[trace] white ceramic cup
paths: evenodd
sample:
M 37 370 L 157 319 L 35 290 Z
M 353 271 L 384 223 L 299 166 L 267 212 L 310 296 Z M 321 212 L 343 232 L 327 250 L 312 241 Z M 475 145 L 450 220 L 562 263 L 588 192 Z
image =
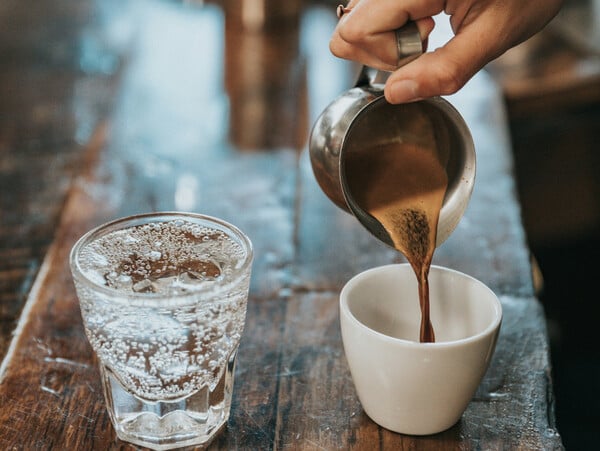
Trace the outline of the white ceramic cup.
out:
M 395 432 L 414 435 L 434 434 L 448 429 L 458 421 L 472 398 L 487 369 L 493 354 L 502 319 L 502 308 L 497 296 L 483 283 L 467 275 L 447 268 L 432 266 L 429 274 L 431 317 L 436 337 L 436 343 L 419 343 L 420 311 L 416 276 L 409 264 L 396 264 L 371 269 L 356 275 L 343 287 L 340 297 L 340 316 L 343 345 L 358 397 L 366 414 L 379 425 Z

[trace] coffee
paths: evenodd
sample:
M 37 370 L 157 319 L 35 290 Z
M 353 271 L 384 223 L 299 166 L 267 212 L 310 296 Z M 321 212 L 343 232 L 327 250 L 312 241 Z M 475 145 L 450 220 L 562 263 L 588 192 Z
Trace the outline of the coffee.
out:
M 421 313 L 421 321 L 419 338 L 421 342 L 435 342 L 435 336 L 429 313 L 429 294 L 428 275 L 436 245 L 438 219 L 448 184 L 448 178 L 445 166 L 447 157 L 442 149 L 437 148 L 433 134 L 429 134 L 418 144 L 397 141 L 374 145 L 363 149 L 359 152 L 349 152 L 346 156 L 345 168 L 349 189 L 358 205 L 378 220 L 390 236 L 395 248 L 404 254 L 414 271 L 418 281 Z

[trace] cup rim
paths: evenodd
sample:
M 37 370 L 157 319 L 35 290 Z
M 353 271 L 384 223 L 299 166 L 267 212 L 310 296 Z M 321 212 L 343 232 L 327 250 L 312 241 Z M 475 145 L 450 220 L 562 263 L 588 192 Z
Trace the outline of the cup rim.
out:
M 481 281 L 467 274 L 447 267 L 436 265 L 431 265 L 430 271 L 452 273 L 462 278 L 470 280 L 490 294 L 489 298 L 492 302 L 494 313 L 493 321 L 485 328 L 481 331 L 473 335 L 456 340 L 437 342 L 429 342 L 423 343 L 405 339 L 390 336 L 375 330 L 367 326 L 354 315 L 348 305 L 348 293 L 360 280 L 372 273 L 381 271 L 391 267 L 399 267 L 412 269 L 408 263 L 397 263 L 370 268 L 357 274 L 347 281 L 341 290 L 339 298 L 340 314 L 356 326 L 359 327 L 367 333 L 389 343 L 400 344 L 404 346 L 418 348 L 422 347 L 443 349 L 444 348 L 459 346 L 474 342 L 497 331 L 501 324 L 503 316 L 503 312 L 501 303 L 498 297 L 491 288 Z
M 88 287 L 107 295 L 116 303 L 123 302 L 121 298 L 126 298 L 130 304 L 132 300 L 144 303 L 158 303 L 166 297 L 178 300 L 172 305 L 177 305 L 196 300 L 198 296 L 208 291 L 212 293 L 218 293 L 228 290 L 230 286 L 235 286 L 245 275 L 253 260 L 253 245 L 249 237 L 237 227 L 227 221 L 211 216 L 197 213 L 174 211 L 163 211 L 130 215 L 111 220 L 93 228 L 80 237 L 72 247 L 69 257 L 69 262 L 73 279 Z M 127 293 L 105 285 L 101 285 L 86 275 L 82 269 L 78 258 L 81 250 L 95 239 L 111 231 L 122 230 L 128 227 L 152 222 L 152 218 L 162 222 L 179 219 L 211 223 L 236 238 L 246 254 L 242 265 L 234 271 L 233 275 L 219 284 L 217 289 L 213 286 L 190 291 L 175 293 L 140 293 L 132 291 Z

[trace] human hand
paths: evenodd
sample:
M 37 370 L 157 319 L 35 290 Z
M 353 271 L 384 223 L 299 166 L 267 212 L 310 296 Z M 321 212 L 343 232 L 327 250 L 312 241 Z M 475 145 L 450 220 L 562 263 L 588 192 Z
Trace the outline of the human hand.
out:
M 559 11 L 563 0 L 351 0 L 347 7 L 351 10 L 342 16 L 330 40 L 330 49 L 335 56 L 356 61 L 379 70 L 393 71 L 386 83 L 384 93 L 389 103 L 404 103 L 438 95 L 454 94 L 479 70 L 510 48 L 524 41 L 542 29 Z M 416 23 L 425 46 L 435 23 L 432 17 L 444 12 L 449 16 L 454 36 L 440 48 L 426 53 L 401 68 L 396 67 L 398 56 L 394 31 L 410 20 Z

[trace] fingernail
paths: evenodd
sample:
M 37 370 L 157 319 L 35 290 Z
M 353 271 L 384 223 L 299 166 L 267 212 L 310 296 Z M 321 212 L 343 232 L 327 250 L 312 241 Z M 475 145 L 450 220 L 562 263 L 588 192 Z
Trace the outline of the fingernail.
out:
M 411 102 L 413 101 L 422 100 L 418 93 L 418 84 L 413 80 L 400 80 L 393 83 L 390 87 L 388 99 L 390 102 L 397 103 Z

